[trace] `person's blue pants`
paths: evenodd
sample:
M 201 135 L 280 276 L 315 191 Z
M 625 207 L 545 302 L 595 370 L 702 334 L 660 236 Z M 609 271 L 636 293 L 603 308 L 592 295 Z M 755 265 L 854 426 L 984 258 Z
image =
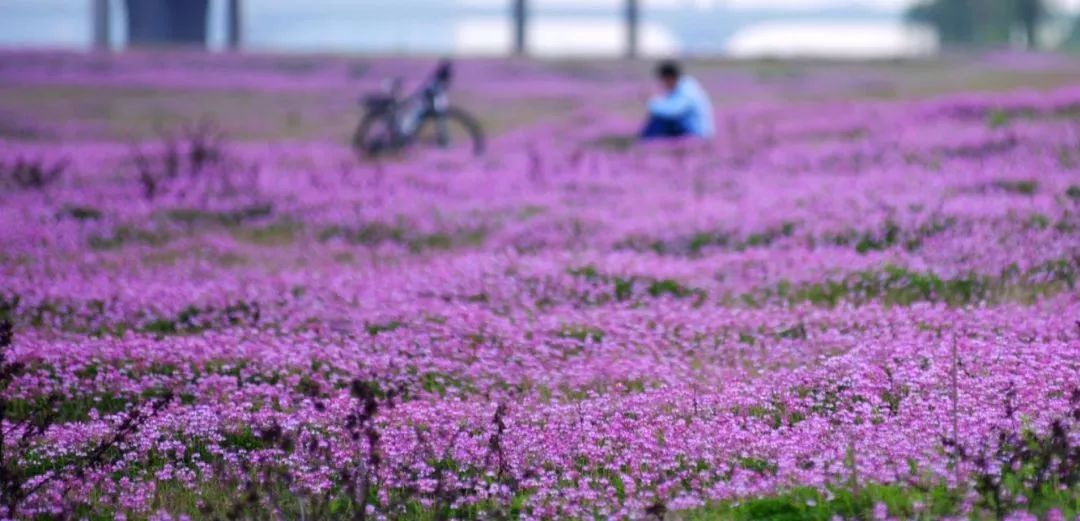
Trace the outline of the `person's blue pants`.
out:
M 654 115 L 650 115 L 640 134 L 641 139 L 668 138 L 684 136 L 688 134 L 687 128 L 679 120 L 672 118 L 667 118 Z

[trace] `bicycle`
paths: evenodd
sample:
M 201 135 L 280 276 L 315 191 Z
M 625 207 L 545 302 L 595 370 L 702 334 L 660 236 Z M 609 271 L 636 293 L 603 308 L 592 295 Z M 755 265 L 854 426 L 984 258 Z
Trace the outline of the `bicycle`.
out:
M 449 104 L 448 90 L 452 76 L 450 61 L 442 61 L 431 78 L 416 92 L 408 96 L 401 96 L 402 83 L 399 78 L 393 80 L 385 93 L 367 95 L 360 100 L 366 111 L 353 136 L 352 147 L 360 158 L 372 158 L 396 153 L 416 144 L 428 143 L 446 150 L 465 143 L 475 156 L 484 152 L 484 136 L 479 122 L 465 111 Z

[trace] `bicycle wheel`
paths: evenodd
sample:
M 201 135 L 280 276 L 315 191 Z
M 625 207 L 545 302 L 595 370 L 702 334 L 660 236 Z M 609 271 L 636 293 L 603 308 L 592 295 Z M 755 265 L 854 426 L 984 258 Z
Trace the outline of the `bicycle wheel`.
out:
M 485 146 L 483 131 L 478 121 L 466 112 L 455 107 L 448 107 L 441 118 L 434 114 L 426 115 L 410 142 L 450 150 L 467 150 L 476 155 L 482 154 Z
M 373 158 L 383 156 L 397 151 L 401 146 L 400 140 L 396 139 L 391 115 L 386 112 L 370 112 L 365 114 L 354 133 L 352 140 L 352 147 L 359 158 Z

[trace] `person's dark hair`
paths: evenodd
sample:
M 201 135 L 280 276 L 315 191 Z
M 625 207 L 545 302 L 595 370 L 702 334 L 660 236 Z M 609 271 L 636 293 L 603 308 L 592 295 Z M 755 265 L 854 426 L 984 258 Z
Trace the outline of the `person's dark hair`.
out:
M 664 60 L 659 63 L 656 68 L 656 77 L 663 79 L 677 79 L 682 75 L 680 65 L 675 60 Z

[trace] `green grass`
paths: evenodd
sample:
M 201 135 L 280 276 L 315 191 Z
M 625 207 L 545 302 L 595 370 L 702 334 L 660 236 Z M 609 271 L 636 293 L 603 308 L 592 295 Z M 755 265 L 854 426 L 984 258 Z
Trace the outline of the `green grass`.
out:
M 370 222 L 353 227 L 336 225 L 326 227 L 316 232 L 316 238 L 321 242 L 339 239 L 348 244 L 355 245 L 375 246 L 385 243 L 395 243 L 404 246 L 412 253 L 419 253 L 431 251 L 441 251 L 482 245 L 487 240 L 488 230 L 482 227 L 461 227 L 429 232 L 411 230 L 405 222 L 390 224 L 379 222 Z
M 302 228 L 300 224 L 290 220 L 282 220 L 265 225 L 256 227 L 230 227 L 231 235 L 238 241 L 261 246 L 279 246 L 291 244 L 295 242 Z
M 796 487 L 772 495 L 725 501 L 686 511 L 669 512 L 667 519 L 690 521 L 830 521 L 837 518 L 865 520 L 874 519 L 877 512 L 884 508 L 890 518 L 928 521 L 953 516 L 974 519 L 995 519 L 994 514 L 977 505 L 973 511 L 965 512 L 962 505 L 964 492 L 941 485 L 915 486 L 868 484 L 860 487 L 836 486 L 823 490 L 806 487 Z M 358 501 L 348 497 L 337 487 L 322 495 L 299 495 L 282 482 L 272 479 L 251 488 L 240 482 L 205 481 L 192 488 L 173 481 L 159 481 L 155 491 L 151 511 L 163 510 L 176 514 L 187 514 L 198 519 L 221 518 L 229 512 L 241 512 L 245 518 L 268 518 L 271 514 L 269 497 L 288 518 L 299 518 L 302 509 L 307 518 L 335 520 L 351 519 L 359 507 Z M 528 502 L 533 492 L 523 489 L 502 503 L 490 500 L 456 508 L 443 503 L 424 507 L 417 498 L 396 490 L 389 493 L 395 509 L 394 519 L 426 521 L 437 519 L 516 519 L 529 512 Z M 1061 492 L 1057 503 L 1031 505 L 1030 511 L 1043 516 L 1052 508 L 1057 508 L 1069 519 L 1078 512 L 1080 496 L 1076 490 Z M 611 482 L 618 500 L 625 500 L 625 484 L 612 473 L 597 473 L 594 477 L 605 477 Z M 96 516 L 118 511 L 101 503 L 89 504 L 83 510 Z M 453 462 L 433 462 L 437 468 L 456 473 L 463 471 Z M 146 519 L 146 513 L 128 512 L 128 520 Z M 757 462 L 749 461 L 746 465 L 759 466 Z
M 589 265 L 568 269 L 566 273 L 601 287 L 611 288 L 610 296 L 602 294 L 596 302 L 601 304 L 612 300 L 641 304 L 644 297 L 658 298 L 666 296 L 690 300 L 697 306 L 713 300 L 726 305 L 741 305 L 757 307 L 770 303 L 808 303 L 825 307 L 834 307 L 843 302 L 859 304 L 876 301 L 889 305 L 907 305 L 917 302 L 941 302 L 957 306 L 985 302 L 1032 302 L 1042 297 L 1074 289 L 1080 273 L 1080 258 L 1050 261 L 1021 273 L 1014 267 L 1005 268 L 998 276 L 983 275 L 971 273 L 951 278 L 943 278 L 932 272 L 913 271 L 900 266 L 886 265 L 878 269 L 851 273 L 839 279 L 800 284 L 782 281 L 772 286 L 737 295 L 710 295 L 704 289 L 696 288 L 675 280 L 635 275 L 618 276 L 601 273 L 595 266 Z M 798 335 L 799 331 L 789 331 L 788 335 Z M 595 297 L 581 294 L 582 299 Z
M 13 306 L 16 310 L 14 318 L 36 328 L 57 328 L 62 331 L 87 334 L 91 336 L 120 336 L 130 331 L 151 334 L 159 337 L 197 333 L 216 327 L 244 325 L 258 325 L 262 318 L 259 303 L 252 301 L 237 301 L 229 303 L 222 307 L 189 305 L 171 316 L 147 310 L 135 316 L 109 321 L 105 319 L 111 314 L 102 300 L 93 299 L 86 301 L 44 301 L 32 306 L 28 305 Z
M 721 503 L 679 514 L 677 518 L 694 521 L 829 521 L 838 516 L 844 519 L 874 519 L 874 509 L 879 503 L 885 505 L 890 516 L 902 519 L 921 519 L 930 520 L 957 514 L 961 498 L 958 492 L 941 486 L 929 487 L 924 489 L 894 485 L 870 485 L 854 490 L 847 488 L 830 489 L 827 493 L 811 488 L 795 488 L 776 495 Z
M 91 236 L 87 241 L 91 249 L 100 251 L 105 250 L 115 250 L 131 244 L 143 244 L 153 246 L 162 246 L 174 240 L 174 235 L 164 230 L 154 230 L 139 228 L 132 226 L 119 226 L 113 230 L 112 234 Z
M 641 237 L 629 237 L 617 243 L 616 247 L 638 251 L 650 251 L 664 255 L 699 257 L 707 248 L 737 251 L 766 247 L 786 238 L 792 238 L 812 246 L 823 244 L 852 247 L 859 253 L 886 250 L 895 246 L 902 246 L 908 251 L 918 250 L 926 239 L 940 234 L 956 225 L 956 218 L 940 218 L 935 216 L 926 222 L 911 229 L 904 230 L 896 223 L 890 220 L 877 227 L 865 229 L 852 229 L 827 233 L 817 236 L 797 236 L 800 226 L 799 222 L 787 222 L 741 237 L 724 230 L 707 230 L 685 235 L 656 239 Z M 1027 195 L 1033 194 L 1038 186 L 1034 182 L 1019 181 L 997 185 L 1006 190 Z
M 645 296 L 655 298 L 667 296 L 679 299 L 691 299 L 695 305 L 702 305 L 708 298 L 707 292 L 701 289 L 690 286 L 670 278 L 658 278 L 636 275 L 626 275 L 622 276 L 602 274 L 592 264 L 567 270 L 568 274 L 611 289 L 611 296 L 604 295 L 599 301 L 605 302 L 612 297 L 618 302 L 635 302 L 640 303 L 640 298 Z
M 1038 181 L 1031 179 L 1027 180 L 1022 180 L 1014 181 L 1000 180 L 995 182 L 994 185 L 998 188 L 1007 192 L 1023 195 L 1032 195 L 1036 193 L 1038 189 Z
M 842 302 L 862 303 L 876 301 L 889 305 L 908 305 L 920 301 L 941 302 L 957 306 L 983 302 L 1016 302 L 1031 303 L 1039 298 L 1074 289 L 1077 281 L 1080 259 L 1049 261 L 1022 273 L 1010 267 L 997 276 L 971 274 L 950 278 L 942 278 L 931 272 L 919 272 L 896 266 L 887 265 L 880 269 L 849 274 L 842 279 L 796 285 L 783 281 L 772 287 L 741 295 L 736 298 L 746 305 L 757 306 L 770 302 L 807 303 L 831 308 Z
M 164 211 L 161 216 L 169 221 L 186 225 L 205 224 L 236 225 L 269 217 L 273 211 L 273 206 L 269 204 L 261 204 L 244 207 L 236 210 L 226 211 L 211 211 L 194 208 L 176 208 Z

